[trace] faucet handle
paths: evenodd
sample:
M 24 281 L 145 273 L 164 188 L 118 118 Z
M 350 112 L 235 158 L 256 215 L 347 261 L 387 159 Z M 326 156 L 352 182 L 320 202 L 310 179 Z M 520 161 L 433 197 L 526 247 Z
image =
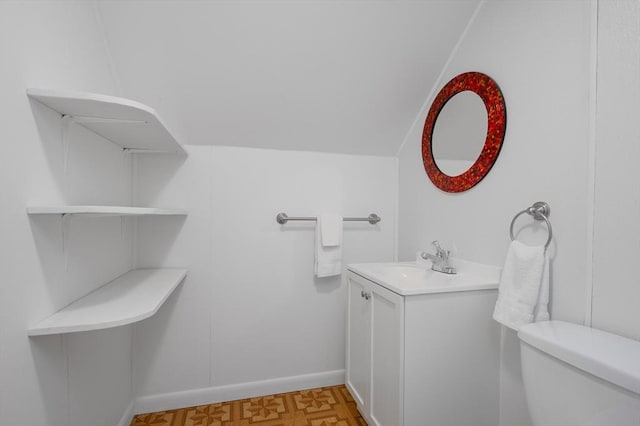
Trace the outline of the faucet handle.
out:
M 434 240 L 432 243 L 436 251 L 436 256 L 437 256 L 443 259 L 447 259 L 449 256 L 450 252 L 445 250 L 442 248 L 437 240 Z

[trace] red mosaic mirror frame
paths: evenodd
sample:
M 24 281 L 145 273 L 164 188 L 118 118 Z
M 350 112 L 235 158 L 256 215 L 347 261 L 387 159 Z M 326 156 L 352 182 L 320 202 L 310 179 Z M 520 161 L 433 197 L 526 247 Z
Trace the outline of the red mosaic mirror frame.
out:
M 496 82 L 485 74 L 478 72 L 468 72 L 459 75 L 450 80 L 440 91 L 434 100 L 427 115 L 424 127 L 422 141 L 422 154 L 425 171 L 434 185 L 443 191 L 453 193 L 466 191 L 476 185 L 484 178 L 495 163 L 503 143 L 506 127 L 506 109 L 503 96 Z M 454 96 L 462 91 L 471 91 L 480 96 L 486 108 L 488 117 L 487 134 L 482 151 L 471 167 L 463 173 L 457 176 L 450 176 L 445 174 L 437 167 L 432 150 L 432 139 L 434 127 L 438 116 L 447 102 Z

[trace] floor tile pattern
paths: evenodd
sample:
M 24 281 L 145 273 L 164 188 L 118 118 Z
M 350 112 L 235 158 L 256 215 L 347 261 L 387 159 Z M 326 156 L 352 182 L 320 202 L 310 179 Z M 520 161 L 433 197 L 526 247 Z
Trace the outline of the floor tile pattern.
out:
M 136 415 L 130 426 L 247 426 L 251 425 L 262 426 L 367 426 L 357 410 L 354 400 L 344 385 L 292 392 L 227 402 L 192 407 L 162 412 Z

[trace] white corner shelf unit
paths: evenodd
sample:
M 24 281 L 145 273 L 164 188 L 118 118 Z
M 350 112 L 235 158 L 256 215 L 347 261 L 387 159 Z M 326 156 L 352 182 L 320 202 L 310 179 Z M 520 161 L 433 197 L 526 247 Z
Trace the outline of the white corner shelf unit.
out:
M 134 269 L 84 296 L 26 331 L 29 336 L 57 334 L 96 330 L 120 326 L 140 321 L 154 315 L 171 294 L 184 279 L 187 273 L 186 269 L 159 269 Z M 63 128 L 70 122 L 78 123 L 131 153 L 164 153 L 186 155 L 185 151 L 152 108 L 134 101 L 105 95 L 67 91 L 57 91 L 29 88 L 27 92 L 28 97 L 43 104 L 61 114 Z M 26 208 L 28 215 L 84 215 L 90 217 L 115 216 L 186 216 L 188 211 L 181 209 L 100 205 L 68 205 L 64 206 L 30 206 Z
M 28 330 L 28 336 L 36 336 L 98 330 L 125 325 L 140 321 L 154 315 L 170 295 L 184 279 L 187 273 L 186 269 L 136 269 L 128 272 L 67 306 Z
M 28 88 L 27 93 L 28 97 L 43 104 L 64 116 L 72 117 L 73 121 L 83 126 L 132 153 L 173 153 L 186 155 L 185 151 L 158 115 L 155 110 L 143 104 L 130 100 L 106 95 L 71 91 L 62 91 Z
M 186 210 L 180 209 L 151 208 L 139 207 L 117 206 L 77 205 L 70 205 L 66 206 L 31 206 L 26 208 L 29 215 L 85 215 L 94 217 L 111 216 L 185 216 L 188 214 Z

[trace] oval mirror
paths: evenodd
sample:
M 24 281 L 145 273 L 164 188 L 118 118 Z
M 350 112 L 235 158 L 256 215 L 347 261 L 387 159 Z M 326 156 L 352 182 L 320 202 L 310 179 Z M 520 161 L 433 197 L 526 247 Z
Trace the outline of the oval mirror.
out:
M 478 72 L 469 72 L 457 76 L 447 83 L 434 99 L 426 119 L 423 133 L 422 152 L 425 171 L 433 183 L 442 190 L 448 192 L 460 192 L 470 189 L 485 177 L 497 159 L 504 137 L 506 125 L 506 110 L 503 97 L 495 81 L 486 75 Z

